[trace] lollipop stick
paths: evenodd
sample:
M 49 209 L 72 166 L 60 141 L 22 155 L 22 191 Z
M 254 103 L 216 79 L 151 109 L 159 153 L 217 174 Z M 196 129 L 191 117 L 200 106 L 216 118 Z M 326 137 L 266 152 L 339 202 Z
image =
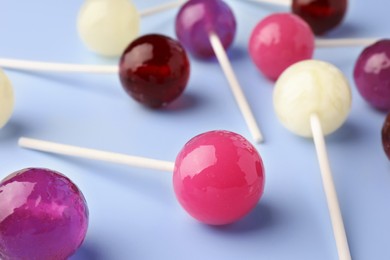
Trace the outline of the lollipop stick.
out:
M 7 59 L 0 59 L 0 67 L 10 69 L 24 70 L 33 71 L 45 71 L 56 72 L 79 73 L 85 73 L 108 74 L 118 74 L 118 66 L 106 65 L 87 65 L 71 64 L 59 63 L 39 62 L 27 61 L 23 60 Z
M 251 0 L 249 1 L 256 2 L 264 4 L 269 4 L 282 6 L 289 7 L 291 6 L 292 2 L 291 0 Z
M 324 48 L 331 47 L 344 47 L 363 46 L 367 46 L 372 44 L 379 40 L 380 39 L 374 38 L 342 38 L 340 39 L 316 39 L 315 42 L 316 47 Z
M 96 150 L 61 144 L 34 139 L 29 138 L 21 137 L 18 143 L 20 147 L 46 152 L 66 155 L 80 157 L 89 159 L 98 160 L 127 165 L 142 168 L 147 168 L 164 171 L 168 171 L 172 172 L 174 168 L 174 163 L 166 161 L 162 161 L 158 160 L 115 153 Z
M 143 17 L 147 16 L 173 8 L 181 6 L 182 4 L 186 2 L 186 0 L 182 0 L 180 1 L 173 1 L 159 6 L 144 10 L 139 12 L 140 16 Z
M 337 196 L 336 190 L 334 184 L 329 162 L 327 154 L 325 142 L 320 121 L 317 114 L 311 114 L 310 120 L 314 141 L 316 149 L 322 177 L 323 185 L 325 192 L 332 225 L 337 248 L 338 254 L 340 260 L 350 260 L 351 258 L 346 234 L 341 213 Z
M 228 81 L 234 96 L 239 107 L 241 111 L 252 135 L 254 137 L 255 141 L 259 143 L 263 141 L 263 138 L 259 128 L 254 117 L 240 86 L 232 68 L 227 55 L 219 38 L 215 33 L 211 32 L 209 35 L 212 47 Z

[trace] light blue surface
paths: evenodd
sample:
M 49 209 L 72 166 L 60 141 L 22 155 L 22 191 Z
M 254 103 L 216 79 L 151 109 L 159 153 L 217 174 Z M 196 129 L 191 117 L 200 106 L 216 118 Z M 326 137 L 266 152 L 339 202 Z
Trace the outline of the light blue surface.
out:
M 247 53 L 247 44 L 251 30 L 260 19 L 271 12 L 285 9 L 239 1 L 230 0 L 238 21 L 238 32 L 234 45 L 229 52 L 235 71 L 267 141 L 257 147 L 263 158 L 267 176 L 265 194 L 256 209 L 243 220 L 230 226 L 212 227 L 201 224 L 191 218 L 181 209 L 174 196 L 170 173 L 166 173 L 24 150 L 17 146 L 17 137 L 25 136 L 93 148 L 172 161 L 185 142 L 195 135 L 212 129 L 225 129 L 237 132 L 252 140 L 217 62 L 192 60 L 191 78 L 187 89 L 181 98 L 166 109 L 157 111 L 146 109 L 133 101 L 123 91 L 116 76 L 6 72 L 13 83 L 16 101 L 14 114 L 9 122 L 0 132 L 0 179 L 14 171 L 30 166 L 51 168 L 67 175 L 79 186 L 88 201 L 90 212 L 90 223 L 86 240 L 72 260 L 171 259 L 314 259 L 321 260 L 338 259 L 321 182 L 313 141 L 295 136 L 282 127 L 275 116 L 272 104 L 272 83 L 263 78 L 253 65 Z M 380 139 L 380 132 L 385 115 L 370 108 L 357 93 L 352 80 L 353 65 L 362 48 L 317 49 L 315 58 L 331 62 L 345 72 L 350 81 L 353 94 L 353 107 L 347 122 L 335 133 L 327 138 L 328 151 L 353 259 L 390 259 L 390 165 L 383 152 Z M 0 28 L 0 57 L 93 64 L 116 64 L 115 60 L 104 59 L 86 50 L 79 39 L 76 30 L 76 17 L 82 1 L 43 1 L 1 0 Z M 352 1 L 344 24 L 327 37 L 389 37 L 389 18 L 390 2 L 386 0 Z M 173 22 L 176 10 L 142 19 L 142 34 L 156 32 L 174 36 Z M 165 2 L 134 0 L 139 10 Z

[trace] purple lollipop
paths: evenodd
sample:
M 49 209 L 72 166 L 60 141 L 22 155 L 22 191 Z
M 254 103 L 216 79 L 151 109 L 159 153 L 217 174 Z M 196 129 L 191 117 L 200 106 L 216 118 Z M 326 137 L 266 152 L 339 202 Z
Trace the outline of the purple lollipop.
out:
M 365 48 L 359 57 L 355 65 L 354 72 L 354 79 L 358 90 L 364 99 L 375 108 L 385 111 L 390 111 L 390 40 L 386 39 L 377 42 Z
M 27 259 L 37 259 L 41 260 L 56 259 L 67 259 L 79 248 L 85 237 L 88 224 L 88 210 L 86 202 L 81 192 L 67 177 L 57 172 L 46 169 L 30 168 L 15 172 L 0 182 L 0 259 L 4 260 Z
M 225 50 L 230 46 L 234 38 L 236 30 L 236 21 L 232 11 L 227 4 L 220 0 L 190 0 L 182 6 L 176 18 L 176 33 L 179 40 L 186 49 L 195 56 L 201 58 L 206 58 L 216 56 L 225 74 L 237 103 L 252 135 L 257 142 L 261 142 L 263 138 L 258 126 L 241 88 L 235 75 Z
M 203 58 L 213 57 L 215 54 L 210 42 L 209 36 L 211 32 L 215 33 L 217 35 L 225 50 L 229 47 L 233 41 L 236 31 L 236 21 L 232 11 L 227 4 L 220 0 L 191 0 L 182 6 L 176 18 L 176 33 L 179 40 L 189 52 L 198 57 Z

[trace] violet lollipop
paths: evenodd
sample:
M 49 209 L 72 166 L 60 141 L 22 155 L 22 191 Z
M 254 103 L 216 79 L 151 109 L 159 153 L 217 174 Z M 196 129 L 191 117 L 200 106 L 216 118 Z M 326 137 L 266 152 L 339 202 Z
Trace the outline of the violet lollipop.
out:
M 252 135 L 256 142 L 261 142 L 263 138 L 259 128 L 248 103 L 236 77 L 227 55 L 225 49 L 229 48 L 233 41 L 236 30 L 236 21 L 233 13 L 230 7 L 224 2 L 220 0 L 192 0 L 187 2 L 181 7 L 177 16 L 175 25 L 177 37 L 186 49 L 195 56 L 201 58 L 208 58 L 216 56 L 224 72 L 237 103 L 240 110 Z

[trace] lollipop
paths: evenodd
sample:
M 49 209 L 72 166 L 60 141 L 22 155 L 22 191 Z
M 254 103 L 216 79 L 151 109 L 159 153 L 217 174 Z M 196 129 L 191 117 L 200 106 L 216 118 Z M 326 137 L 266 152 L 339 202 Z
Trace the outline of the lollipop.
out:
M 35 62 L 1 59 L 0 66 L 13 69 L 44 71 L 78 72 L 85 73 L 102 73 L 115 74 L 119 72 L 119 77 L 123 87 L 128 94 L 137 101 L 147 106 L 155 108 L 161 107 L 171 102 L 180 96 L 187 84 L 190 72 L 190 64 L 186 52 L 178 42 L 166 36 L 155 34 L 150 34 L 138 38 L 131 43 L 124 52 L 121 57 L 118 71 L 118 66 L 101 66 Z
M 88 223 L 88 210 L 86 202 L 81 192 L 68 178 L 61 174 L 52 170 L 36 168 L 28 168 L 13 173 L 0 182 L 0 258 L 4 260 L 19 259 L 67 259 L 80 247 L 86 235 Z
M 325 47 L 358 46 L 370 44 L 377 39 L 333 39 L 315 40 L 314 36 L 307 23 L 299 17 L 293 14 L 287 13 L 277 13 L 268 16 L 263 19 L 256 25 L 251 34 L 249 42 L 249 52 L 252 59 L 259 70 L 268 78 L 275 81 L 285 69 L 295 63 L 304 60 L 312 58 L 315 45 L 316 47 Z
M 80 10 L 78 18 L 78 32 L 83 43 L 92 51 L 105 56 L 119 56 L 130 42 L 134 40 L 138 36 L 139 32 L 140 17 L 149 15 L 177 6 L 184 1 L 178 1 L 172 2 L 143 11 L 139 13 L 134 5 L 129 0 L 86 0 Z
M 347 117 L 351 104 L 351 95 L 349 85 L 343 74 L 336 68 L 332 65 L 324 62 L 312 60 L 297 63 L 285 70 L 276 83 L 274 91 L 274 107 L 277 115 L 282 124 L 289 130 L 298 135 L 308 137 L 313 137 L 317 152 L 323 182 L 323 186 L 325 191 L 336 244 L 338 249 L 339 259 L 351 259 L 346 235 L 330 167 L 327 155 L 324 136 L 331 133 L 341 126 Z
M 220 0 L 191 0 L 184 4 L 179 11 L 177 16 L 175 25 L 177 37 L 186 49 L 195 56 L 201 58 L 206 58 L 216 56 L 225 74 L 237 103 L 252 135 L 257 142 L 261 142 L 263 138 L 258 126 L 233 70 L 225 51 L 232 43 L 235 35 L 236 27 L 236 21 L 232 11 L 227 4 Z
M 169 162 L 100 151 L 25 138 L 19 139 L 19 145 L 23 147 L 43 151 L 119 163 L 139 167 L 144 167 L 167 171 L 173 171 L 173 184 L 176 197 L 184 209 L 194 218 L 204 223 L 212 225 L 223 225 L 237 221 L 250 212 L 257 204 L 263 192 L 265 178 L 263 164 L 260 156 L 254 147 L 243 137 L 235 133 L 226 131 L 211 131 L 196 136 L 186 143 L 177 156 L 175 164 Z
M 387 116 L 382 129 L 382 141 L 384 150 L 386 154 L 390 161 L 390 112 Z
M 293 13 L 299 16 L 308 23 L 312 30 L 316 35 L 321 35 L 333 29 L 339 25 L 342 21 L 346 13 L 347 9 L 348 1 L 346 0 L 289 0 L 251 0 L 262 3 L 267 3 L 285 6 L 290 6 Z
M 354 78 L 357 88 L 361 95 L 369 104 L 378 109 L 388 112 L 390 111 L 390 40 L 385 39 L 377 42 L 365 48 L 358 58 L 355 65 L 354 72 Z
M 0 69 L 0 128 L 2 128 L 7 122 L 11 116 L 11 115 L 13 111 L 13 105 L 14 101 L 13 90 L 10 82 L 8 78 L 4 72 Z

